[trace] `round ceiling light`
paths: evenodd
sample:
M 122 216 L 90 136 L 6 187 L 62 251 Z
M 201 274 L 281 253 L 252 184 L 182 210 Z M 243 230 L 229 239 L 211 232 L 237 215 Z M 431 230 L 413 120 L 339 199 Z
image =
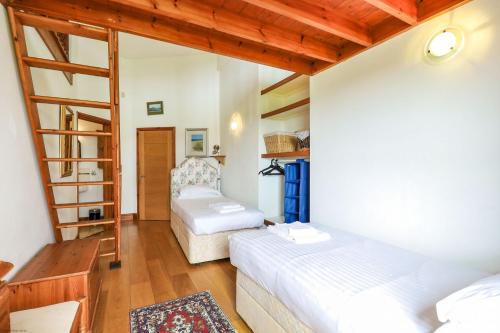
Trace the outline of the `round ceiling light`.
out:
M 457 28 L 448 28 L 439 32 L 432 37 L 427 44 L 425 51 L 428 58 L 434 61 L 439 62 L 444 61 L 450 59 L 458 53 L 462 47 L 464 38 L 462 32 Z

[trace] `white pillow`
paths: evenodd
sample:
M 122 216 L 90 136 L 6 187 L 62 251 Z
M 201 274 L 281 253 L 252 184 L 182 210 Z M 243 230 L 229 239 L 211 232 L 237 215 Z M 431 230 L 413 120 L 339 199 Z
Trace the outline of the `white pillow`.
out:
M 499 333 L 498 328 L 484 323 L 473 323 L 461 324 L 463 323 L 456 324 L 451 322 L 447 322 L 440 327 L 433 333 Z
M 202 185 L 187 185 L 183 187 L 182 187 L 179 192 L 179 198 L 184 199 L 189 199 L 209 197 L 215 197 L 222 196 L 222 195 L 219 191 L 208 186 Z
M 500 273 L 480 280 L 463 289 L 458 291 L 438 302 L 436 306 L 438 319 L 442 322 L 449 322 L 460 325 L 482 327 L 484 332 L 500 332 Z

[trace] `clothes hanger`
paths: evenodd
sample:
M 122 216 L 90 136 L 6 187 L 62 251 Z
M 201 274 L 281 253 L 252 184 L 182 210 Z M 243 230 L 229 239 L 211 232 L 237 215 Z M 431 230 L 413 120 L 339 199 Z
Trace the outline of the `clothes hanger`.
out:
M 267 167 L 258 172 L 259 175 L 270 170 L 272 170 L 273 166 L 273 161 L 274 163 L 275 159 L 272 159 L 271 162 L 271 164 Z
M 272 159 L 271 162 L 270 166 L 260 171 L 259 174 L 263 173 L 263 176 L 278 175 L 284 175 L 285 173 L 284 169 L 280 166 L 277 159 Z

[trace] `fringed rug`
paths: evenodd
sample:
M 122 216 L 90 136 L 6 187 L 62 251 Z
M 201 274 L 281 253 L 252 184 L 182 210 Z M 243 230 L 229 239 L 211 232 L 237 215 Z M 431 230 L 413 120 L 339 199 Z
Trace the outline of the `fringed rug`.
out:
M 218 305 L 208 290 L 188 296 L 163 303 L 153 305 L 130 310 L 130 321 L 131 333 L 232 333 L 236 333 L 236 331 Z

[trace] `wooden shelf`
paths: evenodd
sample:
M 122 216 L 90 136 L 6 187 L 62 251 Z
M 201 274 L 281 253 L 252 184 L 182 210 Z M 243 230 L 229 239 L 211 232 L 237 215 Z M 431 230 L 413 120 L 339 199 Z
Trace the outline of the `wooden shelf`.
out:
M 309 158 L 310 156 L 310 151 L 308 150 L 306 151 L 298 151 L 282 153 L 269 153 L 263 154 L 262 153 L 261 158 Z
M 310 103 L 310 98 L 308 97 L 306 98 L 298 101 L 278 109 L 265 113 L 261 115 L 261 119 L 263 119 L 271 117 L 293 110 L 302 106 L 309 105 Z
M 273 91 L 279 88 L 301 76 L 303 74 L 295 73 L 291 75 L 272 85 L 266 88 L 261 91 L 261 95 L 263 95 Z

